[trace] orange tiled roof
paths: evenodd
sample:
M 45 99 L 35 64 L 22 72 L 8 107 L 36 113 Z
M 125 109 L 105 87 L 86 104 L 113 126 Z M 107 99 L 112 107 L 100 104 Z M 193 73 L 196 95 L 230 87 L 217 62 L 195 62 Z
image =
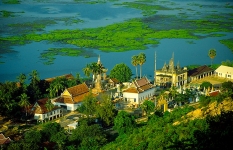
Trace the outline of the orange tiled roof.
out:
M 81 102 L 85 97 L 86 96 L 89 94 L 89 90 L 87 85 L 84 83 L 68 88 L 67 90 L 70 94 L 72 96 L 65 95 L 61 95 L 61 97 L 57 98 L 55 101 L 55 102 L 64 103 L 72 104 Z
M 150 83 L 146 77 L 144 77 L 140 79 L 137 79 L 132 83 L 136 86 L 134 87 L 129 88 L 125 90 L 124 91 L 124 92 L 137 93 L 142 93 L 142 92 L 147 90 L 153 87 L 151 83 Z
M 110 78 L 111 81 L 116 84 L 120 82 L 115 78 Z
M 10 143 L 11 141 L 11 140 L 8 136 L 7 138 L 2 134 L 0 134 L 0 145 L 7 144 L 5 143 Z
M 137 88 L 139 92 L 142 92 L 147 90 L 153 87 L 152 86 L 152 85 L 146 77 L 142 77 L 144 78 L 138 79 L 133 82 L 134 84 Z
M 48 98 L 43 98 L 45 99 L 41 99 L 37 101 L 35 105 L 34 105 L 35 108 L 34 113 L 39 114 L 44 114 L 48 112 L 49 112 L 46 107 L 46 105 L 45 107 L 47 100 L 48 102 Z M 57 109 L 58 107 L 59 106 L 54 106 L 54 108 L 50 111 Z M 39 106 L 35 106 L 37 103 L 38 105 Z
M 67 90 L 73 97 L 76 96 L 89 92 L 88 86 L 84 83 L 68 88 Z
M 125 90 L 124 91 L 124 92 L 133 93 L 138 93 L 140 92 L 136 89 L 138 88 L 132 87 L 129 88 Z

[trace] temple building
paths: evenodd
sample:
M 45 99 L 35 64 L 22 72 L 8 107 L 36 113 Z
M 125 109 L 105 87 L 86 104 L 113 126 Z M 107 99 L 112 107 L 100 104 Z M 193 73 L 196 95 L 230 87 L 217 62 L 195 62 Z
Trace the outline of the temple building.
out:
M 166 64 L 166 61 L 162 69 L 156 70 L 155 71 L 155 85 L 158 85 L 164 87 L 178 86 L 182 86 L 187 83 L 187 69 L 186 67 L 182 68 L 180 66 L 179 61 L 175 67 L 174 60 L 174 52 L 171 59 L 170 58 L 169 64 Z

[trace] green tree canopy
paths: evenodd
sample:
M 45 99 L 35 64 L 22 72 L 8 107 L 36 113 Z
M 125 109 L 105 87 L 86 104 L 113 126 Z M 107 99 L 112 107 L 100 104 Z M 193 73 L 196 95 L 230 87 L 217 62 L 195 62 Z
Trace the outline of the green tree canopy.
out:
M 136 79 L 138 76 L 137 67 L 139 64 L 139 62 L 138 55 L 133 55 L 135 56 L 132 56 L 131 60 L 131 64 L 135 67 L 136 71 Z
M 150 100 L 144 100 L 144 101 L 140 107 L 142 108 L 142 111 L 143 109 L 146 113 L 146 115 L 148 115 L 152 112 L 154 111 L 155 107 L 155 103 Z
M 130 80 L 132 75 L 132 71 L 131 70 L 126 64 L 122 63 L 118 64 L 116 64 L 112 70 L 110 72 L 110 77 L 112 78 L 116 78 L 118 81 L 122 82 L 126 82 Z
M 28 100 L 29 98 L 26 93 L 24 93 L 20 95 L 20 99 L 21 99 L 19 103 L 19 106 L 24 107 L 24 109 L 27 117 L 28 106 L 29 107 L 30 106 L 30 102 Z
M 138 58 L 138 63 L 140 66 L 140 79 L 142 76 L 142 66 L 146 61 L 146 57 L 145 53 L 141 53 L 143 52 L 139 53 Z
M 109 125 L 113 124 L 114 118 L 116 115 L 116 111 L 113 104 L 111 99 L 110 96 L 111 95 L 103 94 L 102 94 L 99 101 L 100 104 L 97 107 L 97 114 L 104 122 L 108 127 Z
M 204 87 L 205 89 L 212 88 L 212 84 L 210 82 L 206 81 L 202 82 L 202 84 L 200 86 L 200 87 L 203 91 Z
M 96 96 L 95 98 L 91 92 L 86 96 L 85 96 L 81 106 L 77 109 L 79 112 L 83 113 L 89 117 L 89 115 L 94 115 L 96 113 L 97 101 Z
M 211 61 L 211 66 L 212 64 L 213 59 L 216 57 L 216 50 L 214 49 L 210 49 L 208 52 L 208 56 L 210 57 Z
M 100 149 L 100 147 L 104 145 L 107 141 L 106 136 L 102 128 L 97 124 L 88 125 L 86 121 L 87 120 L 82 120 L 84 121 L 79 122 L 79 126 L 75 129 L 73 130 L 71 135 L 69 138 L 69 140 L 72 144 L 77 146 L 79 150 L 80 149 L 86 150 L 93 149 Z
M 114 120 L 114 129 L 116 129 L 117 130 L 119 134 L 123 134 L 125 133 L 132 132 L 134 127 L 136 126 L 135 118 L 131 115 L 125 111 L 119 111 L 115 119 Z

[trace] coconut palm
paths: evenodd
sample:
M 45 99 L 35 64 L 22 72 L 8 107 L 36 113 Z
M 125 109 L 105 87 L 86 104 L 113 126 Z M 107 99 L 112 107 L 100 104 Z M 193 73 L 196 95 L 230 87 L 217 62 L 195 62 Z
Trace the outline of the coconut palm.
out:
M 91 72 L 90 68 L 90 64 L 87 64 L 85 68 L 83 68 L 83 70 L 84 74 L 88 77 L 90 77 Z
M 38 74 L 37 70 L 34 70 L 29 74 L 31 83 L 34 84 L 40 80 L 39 78 L 39 74 Z
M 142 66 L 146 61 L 146 57 L 145 53 L 140 53 L 138 56 L 138 63 L 140 66 L 140 79 L 142 76 Z
M 51 109 L 52 111 L 54 107 L 55 107 L 53 103 L 52 103 L 50 99 L 48 99 L 45 105 L 46 108 L 49 113 L 48 114 L 48 119 L 49 117 Z
M 210 57 L 211 61 L 211 65 L 212 67 L 212 62 L 213 60 L 216 56 L 216 50 L 214 49 L 210 49 L 208 53 L 209 58 Z
M 17 77 L 17 79 L 20 84 L 20 85 L 24 84 L 24 83 L 26 79 L 26 75 L 22 73 Z
M 30 105 L 30 103 L 28 99 L 30 98 L 27 96 L 28 95 L 24 93 L 20 95 L 20 99 L 21 99 L 19 103 L 19 106 L 24 107 L 26 114 L 27 117 L 27 112 L 28 108 Z
M 134 67 L 135 65 L 136 73 L 136 79 L 138 76 L 137 67 L 139 64 L 138 57 L 139 56 L 136 55 L 132 56 L 131 63 Z
M 103 69 L 102 65 L 95 62 L 94 62 L 90 64 L 87 64 L 85 68 L 83 68 L 84 74 L 89 77 L 92 72 L 93 75 L 93 82 L 95 80 L 96 76 L 97 75 L 103 73 Z

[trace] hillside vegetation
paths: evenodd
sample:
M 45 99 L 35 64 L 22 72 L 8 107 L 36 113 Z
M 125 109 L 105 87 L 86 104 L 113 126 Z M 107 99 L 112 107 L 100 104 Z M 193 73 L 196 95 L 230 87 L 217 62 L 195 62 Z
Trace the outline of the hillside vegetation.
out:
M 151 116 L 146 124 L 135 128 L 132 132 L 119 135 L 115 141 L 105 146 L 103 149 L 118 149 L 125 150 L 134 149 L 140 150 L 147 149 L 151 150 L 158 149 L 199 149 L 232 149 L 231 138 L 233 131 L 233 111 L 232 113 L 233 103 L 232 98 L 228 97 L 221 102 L 214 101 L 206 106 L 195 109 L 193 107 L 187 106 L 173 110 L 174 111 L 170 113 L 166 111 L 162 116 L 161 112 L 156 115 Z

